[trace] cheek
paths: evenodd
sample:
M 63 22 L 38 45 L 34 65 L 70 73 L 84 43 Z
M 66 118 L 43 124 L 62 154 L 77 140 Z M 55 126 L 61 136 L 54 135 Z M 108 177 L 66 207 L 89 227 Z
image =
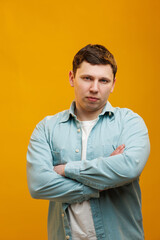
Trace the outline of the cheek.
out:
M 101 91 L 101 95 L 102 94 L 104 98 L 108 98 L 108 97 L 110 93 L 110 89 L 108 89 L 104 91 Z
M 85 85 L 79 85 L 77 88 L 78 93 L 81 94 L 86 93 L 88 91 L 88 87 Z
M 76 97 L 80 99 L 82 96 L 83 98 L 83 96 L 85 93 L 84 89 L 80 86 L 77 86 L 75 89 L 75 95 L 78 96 Z

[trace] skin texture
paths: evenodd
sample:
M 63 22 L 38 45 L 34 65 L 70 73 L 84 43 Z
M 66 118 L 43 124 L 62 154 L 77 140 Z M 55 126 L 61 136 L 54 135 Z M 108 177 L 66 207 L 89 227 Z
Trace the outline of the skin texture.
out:
M 82 121 L 92 120 L 98 117 L 105 105 L 108 99 L 109 95 L 113 92 L 115 84 L 115 80 L 111 66 L 109 64 L 105 65 L 93 65 L 85 61 L 83 61 L 79 68 L 77 70 L 75 76 L 74 75 L 72 71 L 70 71 L 69 76 L 70 86 L 74 87 L 76 107 L 76 110 L 75 115 L 76 113 L 78 119 Z

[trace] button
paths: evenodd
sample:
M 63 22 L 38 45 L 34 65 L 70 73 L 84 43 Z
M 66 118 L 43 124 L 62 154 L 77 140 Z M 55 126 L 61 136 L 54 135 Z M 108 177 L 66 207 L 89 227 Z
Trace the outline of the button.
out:
M 80 129 L 77 129 L 78 134 L 80 131 Z
M 76 149 L 75 152 L 78 153 L 79 153 L 79 149 Z
M 69 239 L 71 237 L 68 235 L 67 234 L 66 239 Z
M 62 213 L 62 217 L 64 217 L 64 213 Z

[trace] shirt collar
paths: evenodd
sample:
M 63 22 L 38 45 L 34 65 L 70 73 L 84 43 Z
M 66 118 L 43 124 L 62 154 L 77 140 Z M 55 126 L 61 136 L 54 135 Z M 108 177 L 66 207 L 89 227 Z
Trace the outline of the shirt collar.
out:
M 112 106 L 108 100 L 100 115 L 99 116 L 103 115 L 107 113 L 110 115 L 108 116 L 110 116 L 114 115 L 115 111 L 115 108 L 113 107 Z
M 65 122 L 69 120 L 70 116 L 75 117 L 73 118 L 77 118 L 77 117 L 74 112 L 75 108 L 75 102 L 74 100 L 71 104 L 70 109 L 67 111 L 65 111 L 63 116 L 60 122 Z M 113 107 L 112 106 L 108 100 L 105 106 L 99 116 L 105 115 L 107 112 L 110 118 L 113 114 L 114 116 L 115 108 Z
M 75 102 L 74 100 L 71 104 L 70 109 L 66 111 L 64 111 L 64 114 L 61 120 L 60 121 L 60 122 L 64 122 L 68 121 L 71 116 L 75 118 L 76 118 L 76 115 L 74 113 L 75 106 Z

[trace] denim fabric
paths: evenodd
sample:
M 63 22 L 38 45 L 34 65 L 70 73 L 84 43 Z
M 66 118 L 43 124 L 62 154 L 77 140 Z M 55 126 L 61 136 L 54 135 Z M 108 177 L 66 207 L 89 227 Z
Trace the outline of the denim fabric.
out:
M 149 155 L 150 150 L 150 146 L 147 128 L 142 118 L 137 114 L 126 108 L 113 108 L 108 101 L 99 117 L 88 138 L 87 149 L 87 156 L 85 161 L 81 161 L 82 136 L 80 123 L 74 114 L 75 103 L 73 102 L 70 108 L 53 116 L 49 116 L 42 120 L 36 127 L 31 137 L 27 154 L 27 176 L 30 193 L 33 198 L 50 200 L 48 219 L 48 240 L 57 240 L 72 239 L 67 213 L 67 209 L 70 204 L 90 200 L 91 207 L 97 238 L 99 240 L 143 240 L 144 236 L 141 209 L 141 195 L 139 183 L 139 177 L 145 165 Z M 65 172 L 66 177 L 60 176 L 53 170 L 54 166 L 60 164 L 66 164 Z M 120 144 L 125 144 L 125 149 L 123 153 L 115 156 L 109 156 Z

